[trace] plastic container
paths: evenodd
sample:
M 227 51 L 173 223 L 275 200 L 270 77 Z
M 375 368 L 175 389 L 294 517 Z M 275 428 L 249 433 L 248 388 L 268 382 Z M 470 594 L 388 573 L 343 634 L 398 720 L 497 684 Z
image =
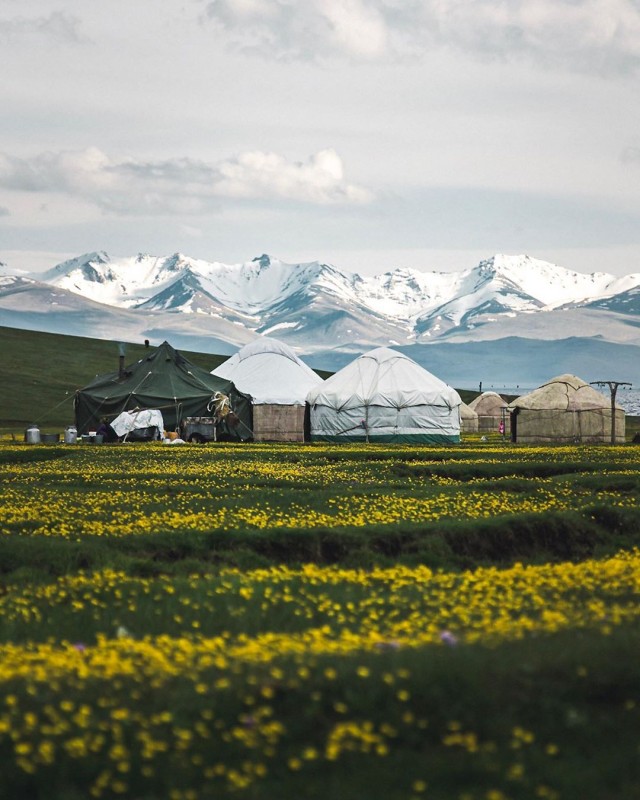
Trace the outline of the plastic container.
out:
M 40 429 L 35 424 L 28 427 L 25 432 L 25 442 L 29 444 L 38 444 L 41 442 L 41 438 Z
M 68 426 L 64 432 L 64 444 L 76 444 L 78 439 L 77 430 L 75 426 Z

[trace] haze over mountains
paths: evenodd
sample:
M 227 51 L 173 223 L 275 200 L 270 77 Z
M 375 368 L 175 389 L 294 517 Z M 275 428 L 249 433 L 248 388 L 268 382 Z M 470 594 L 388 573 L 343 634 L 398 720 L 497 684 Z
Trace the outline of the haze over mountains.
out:
M 381 345 L 398 347 L 450 383 L 475 385 L 480 381 L 530 386 L 561 372 L 574 372 L 589 381 L 601 378 L 640 381 L 640 273 L 619 277 L 602 272 L 583 274 L 523 255 L 495 255 L 472 268 L 454 272 L 423 272 L 401 268 L 373 277 L 364 277 L 318 261 L 290 265 L 267 255 L 233 265 L 194 259 L 178 253 L 164 258 L 147 255 L 113 259 L 103 252 L 93 252 L 65 262 L 44 273 L 10 275 L 10 266 L 3 265 L 0 280 L 0 325 L 129 341 L 169 339 L 176 347 L 226 354 L 260 334 L 272 335 L 296 347 L 311 365 L 332 370 L 369 348 Z

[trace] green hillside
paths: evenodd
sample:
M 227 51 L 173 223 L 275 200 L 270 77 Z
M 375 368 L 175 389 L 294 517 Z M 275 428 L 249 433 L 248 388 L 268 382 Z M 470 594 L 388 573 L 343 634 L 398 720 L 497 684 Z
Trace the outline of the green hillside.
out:
M 73 423 L 73 397 L 76 390 L 86 385 L 97 375 L 117 370 L 119 365 L 119 342 L 93 339 L 0 327 L 0 433 L 20 432 L 28 425 L 35 422 L 45 431 L 59 432 L 67 425 Z M 192 362 L 208 370 L 212 370 L 228 357 L 182 351 Z M 125 364 L 133 363 L 144 355 L 146 349 L 143 343 L 125 343 Z

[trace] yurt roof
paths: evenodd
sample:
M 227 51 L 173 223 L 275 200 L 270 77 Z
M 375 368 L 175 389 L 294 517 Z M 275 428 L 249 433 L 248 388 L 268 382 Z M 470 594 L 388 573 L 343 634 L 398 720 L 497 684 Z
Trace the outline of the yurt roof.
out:
M 295 405 L 304 405 L 307 394 L 315 386 L 322 383 L 322 379 L 294 353 L 288 345 L 269 337 L 261 337 L 242 347 L 239 351 L 217 367 L 212 374 L 232 381 L 242 391 L 251 395 L 254 404 Z
M 441 406 L 452 408 L 459 406 L 462 401 L 455 390 L 404 354 L 389 348 L 381 347 L 364 354 L 354 360 L 309 392 L 306 400 L 312 405 L 325 405 L 339 410 L 367 406 L 393 407 L 398 408 L 426 405 Z
M 470 408 L 476 412 L 480 416 L 501 416 L 501 409 L 507 406 L 506 401 L 497 393 L 493 391 L 486 391 L 477 397 L 469 404 Z
M 577 376 L 569 374 L 563 374 L 552 379 L 531 392 L 516 399 L 510 406 L 515 408 L 531 410 L 599 410 L 611 408 L 610 400 Z M 620 406 L 616 405 L 616 410 L 622 410 Z
M 461 419 L 478 419 L 478 414 L 470 406 L 463 402 L 460 405 L 460 413 Z

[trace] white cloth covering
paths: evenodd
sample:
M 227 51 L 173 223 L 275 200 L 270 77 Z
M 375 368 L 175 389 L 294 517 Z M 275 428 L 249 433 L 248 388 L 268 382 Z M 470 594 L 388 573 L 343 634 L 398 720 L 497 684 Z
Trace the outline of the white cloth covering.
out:
M 161 436 L 164 430 L 164 424 L 161 412 L 157 409 L 144 409 L 136 411 L 126 411 L 117 416 L 110 424 L 119 438 L 134 430 L 152 427 L 157 427 Z

